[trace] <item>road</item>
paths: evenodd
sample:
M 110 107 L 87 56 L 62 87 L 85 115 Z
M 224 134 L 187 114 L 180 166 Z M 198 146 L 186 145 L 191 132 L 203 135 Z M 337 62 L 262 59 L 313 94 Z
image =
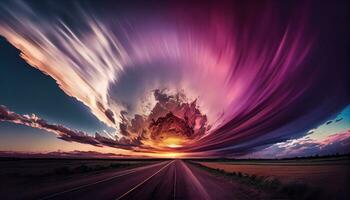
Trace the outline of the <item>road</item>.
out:
M 92 178 L 79 185 L 72 186 L 69 188 L 43 195 L 37 199 L 112 199 L 116 200 L 123 199 L 150 199 L 154 200 L 161 199 L 201 199 L 205 200 L 214 199 L 254 199 L 258 198 L 253 191 L 237 183 L 228 182 L 190 164 L 181 160 L 172 160 L 127 170 L 121 171 L 112 176 Z

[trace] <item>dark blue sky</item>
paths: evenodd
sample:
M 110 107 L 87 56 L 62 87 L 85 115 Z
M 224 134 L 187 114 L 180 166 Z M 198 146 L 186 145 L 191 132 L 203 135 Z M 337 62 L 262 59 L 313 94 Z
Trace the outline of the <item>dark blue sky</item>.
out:
M 86 131 L 90 133 L 102 130 L 106 128 L 98 119 L 89 112 L 88 108 L 73 98 L 68 96 L 64 93 L 59 88 L 53 79 L 27 64 L 20 56 L 20 52 L 12 46 L 2 37 L 0 39 L 0 95 L 0 105 L 6 105 L 9 109 L 22 114 L 29 114 L 34 113 L 42 118 L 51 122 L 62 124 L 72 128 Z M 0 138 L 8 131 L 4 131 L 11 125 L 4 126 L 4 124 L 0 122 Z M 32 130 L 32 128 L 27 127 L 24 129 Z
M 266 146 L 286 142 L 290 147 L 287 152 L 294 148 L 294 141 L 304 144 L 309 141 L 311 136 L 317 152 L 336 138 L 341 143 L 350 138 L 349 123 L 349 43 L 348 12 L 347 3 L 292 2 L 229 2 L 221 4 L 217 2 L 198 3 L 146 3 L 122 4 L 109 2 L 85 1 L 56 2 L 52 1 L 9 1 L 0 3 L 0 33 L 4 38 L 0 37 L 0 104 L 7 107 L 0 107 L 0 150 L 42 150 L 46 149 L 57 150 L 61 147 L 86 144 L 127 150 L 140 148 L 149 153 L 150 147 L 162 151 L 168 151 L 167 139 L 176 136 L 167 134 L 158 141 L 150 127 L 153 121 L 169 112 L 178 113 L 178 117 L 190 118 L 180 105 L 196 100 L 199 111 L 204 114 L 208 123 L 201 126 L 207 135 L 198 139 L 181 137 L 181 145 L 181 152 L 202 153 L 206 156 L 235 156 L 262 150 Z M 169 104 L 161 102 L 154 91 L 162 91 Z M 169 97 L 183 96 L 183 102 L 177 102 Z M 33 113 L 43 120 L 25 115 Z M 91 137 L 97 131 L 103 136 Z M 113 133 L 105 124 L 116 129 Z M 20 55 L 20 50 L 24 55 L 28 63 Z M 109 130 L 110 134 L 103 134 L 103 130 Z M 56 81 L 63 84 L 61 90 Z M 201 121 L 194 117 L 193 122 Z M 167 131 L 155 133 L 161 135 Z M 157 109 L 163 103 L 162 109 Z

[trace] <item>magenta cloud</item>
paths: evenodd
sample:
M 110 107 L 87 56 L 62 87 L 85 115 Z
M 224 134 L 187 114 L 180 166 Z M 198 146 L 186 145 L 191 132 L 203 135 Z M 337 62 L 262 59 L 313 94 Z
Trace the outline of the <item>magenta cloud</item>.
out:
M 97 118 L 115 131 L 114 135 L 116 139 L 106 138 L 97 133 L 94 137 L 82 132 L 69 129 L 63 126 L 51 124 L 35 116 L 18 115 L 2 107 L 2 120 L 47 130 L 54 133 L 61 139 L 99 146 L 107 146 L 140 151 L 161 150 L 168 151 L 167 146 L 177 147 L 174 151 L 205 156 L 217 156 L 247 154 L 274 144 L 303 137 L 309 129 L 316 126 L 345 107 L 350 102 L 349 69 L 346 38 L 350 35 L 341 22 L 341 16 L 336 15 L 335 5 L 324 7 L 307 2 L 288 2 L 268 1 L 260 3 L 244 2 L 199 2 L 185 3 L 176 2 L 160 4 L 156 13 L 151 7 L 141 11 L 131 6 L 98 4 L 86 7 L 78 4 L 59 5 L 63 9 L 54 9 L 52 4 L 46 5 L 48 12 L 42 12 L 28 2 L 16 1 L 7 5 L 0 5 L 0 34 L 10 43 L 21 51 L 21 57 L 29 64 L 54 79 L 62 91 L 84 104 Z

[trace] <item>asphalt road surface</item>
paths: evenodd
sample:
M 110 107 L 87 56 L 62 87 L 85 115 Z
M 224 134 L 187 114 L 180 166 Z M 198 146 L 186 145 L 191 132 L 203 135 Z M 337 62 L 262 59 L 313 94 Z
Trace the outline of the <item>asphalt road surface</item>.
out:
M 127 170 L 120 171 L 111 176 L 104 177 L 100 176 L 96 177 L 92 177 L 88 180 L 83 181 L 80 185 L 71 186 L 68 188 L 46 194 L 39 197 L 35 197 L 35 199 L 111 199 L 117 200 L 122 199 L 137 199 L 135 200 L 150 199 L 154 200 L 161 199 L 193 199 L 197 200 L 220 199 L 256 199 L 251 190 L 245 188 L 239 184 L 228 182 L 190 164 L 181 160 L 172 160 Z

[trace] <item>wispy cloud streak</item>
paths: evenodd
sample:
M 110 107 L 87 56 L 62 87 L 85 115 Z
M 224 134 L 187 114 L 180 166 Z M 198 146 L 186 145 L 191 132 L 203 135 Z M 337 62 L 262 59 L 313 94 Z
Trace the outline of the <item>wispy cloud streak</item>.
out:
M 54 132 L 62 139 L 70 141 L 79 141 L 97 146 L 104 145 L 125 148 L 136 145 L 139 151 L 159 148 L 160 143 L 150 136 L 151 125 L 157 124 L 157 129 L 169 131 L 171 136 L 180 129 L 197 132 L 196 137 L 185 137 L 186 144 L 176 149 L 183 152 L 207 155 L 224 155 L 237 151 L 249 153 L 251 149 L 304 136 L 307 130 L 326 118 L 336 113 L 349 103 L 348 64 L 345 43 L 340 36 L 347 33 L 337 22 L 343 20 L 340 15 L 333 15 L 337 8 L 330 6 L 311 6 L 307 3 L 294 3 L 266 2 L 259 4 L 227 2 L 223 3 L 209 2 L 200 4 L 192 3 L 174 3 L 160 5 L 158 12 L 153 12 L 152 8 L 146 8 L 141 11 L 131 6 L 116 5 L 94 4 L 86 7 L 77 3 L 58 5 L 61 9 L 53 9 L 53 4 L 43 3 L 40 7 L 21 1 L 0 5 L 0 34 L 21 51 L 21 56 L 31 65 L 53 78 L 64 92 L 85 104 L 98 119 L 116 130 L 117 141 L 97 135 L 92 137 L 80 132 L 49 124 L 32 116 L 16 115 L 17 119 L 10 121 L 44 129 Z M 177 128 L 163 129 L 164 123 Z M 163 91 L 158 97 L 154 91 Z M 186 114 L 180 112 L 187 109 Z

